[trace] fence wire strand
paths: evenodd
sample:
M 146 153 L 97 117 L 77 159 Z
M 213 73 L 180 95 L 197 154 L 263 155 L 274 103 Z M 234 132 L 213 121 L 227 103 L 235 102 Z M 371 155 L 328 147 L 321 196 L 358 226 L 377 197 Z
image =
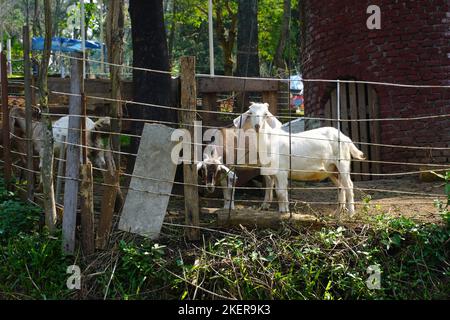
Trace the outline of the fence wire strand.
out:
M 314 83 L 339 83 L 362 84 L 421 89 L 434 88 L 449 89 L 450 85 L 416 85 L 386 82 L 347 80 L 319 79 L 305 79 L 299 80 L 272 78 L 241 77 L 216 75 L 196 74 L 197 79 L 204 78 L 208 79 L 219 78 L 242 80 L 256 80 L 275 81 L 289 84 L 298 81 Z M 417 170 L 392 173 L 341 172 L 353 175 L 379 177 L 409 176 L 423 173 L 448 171 L 450 166 L 441 164 L 394 161 L 370 160 L 351 160 L 355 162 L 410 166 L 419 166 L 432 167 L 437 169 Z M 378 188 L 365 188 L 359 187 L 349 188 L 333 186 L 297 187 L 291 186 L 283 190 L 335 190 L 340 189 L 344 190 L 351 189 L 368 193 L 386 193 L 410 196 L 420 196 L 426 198 L 433 198 L 444 199 L 447 195 L 438 193 L 428 193 L 402 190 Z M 122 99 L 115 99 L 91 95 L 85 95 L 86 99 L 99 100 L 106 102 L 120 102 L 125 106 L 132 105 L 178 111 L 191 111 L 199 115 L 206 114 L 233 116 L 240 116 L 241 113 L 200 109 L 194 110 L 186 109 L 173 106 L 147 103 Z M 435 114 L 406 117 L 370 118 L 362 119 L 346 119 L 323 117 L 302 117 L 307 120 L 350 122 L 415 121 L 433 119 L 443 119 L 450 118 L 450 114 Z M 360 141 L 351 141 L 355 144 L 387 148 L 393 148 L 432 151 L 448 151 L 450 147 L 432 146 L 414 146 L 385 144 Z M 92 63 L 101 63 L 112 66 L 148 72 L 172 75 L 169 71 L 135 67 L 123 64 L 115 64 L 87 58 L 79 58 L 62 54 L 57 54 L 61 57 L 79 60 Z M 184 195 L 171 192 L 158 192 L 136 188 L 129 186 L 113 185 L 102 182 L 94 181 L 94 185 L 112 188 L 118 187 L 123 190 L 140 192 L 154 195 L 184 198 Z M 141 176 L 127 173 L 120 172 L 120 176 L 130 178 L 144 179 L 156 182 L 172 183 L 176 185 L 188 185 L 202 188 L 206 186 L 199 183 L 195 184 Z M 137 154 L 92 146 L 87 146 L 62 141 L 63 144 L 121 155 L 136 157 Z M 132 123 L 158 123 L 179 126 L 178 122 L 161 121 L 141 119 L 108 117 L 115 120 L 128 121 Z M 340 201 L 306 201 L 290 199 L 289 204 L 324 205 L 338 205 Z M 96 130 L 91 130 L 91 132 L 107 135 L 117 135 L 138 138 L 142 136 L 123 132 L 115 132 Z M 233 198 L 236 203 L 249 204 L 260 204 L 261 200 Z M 273 188 L 259 186 L 253 187 L 245 187 L 241 186 L 232 188 L 238 190 L 268 190 Z M 382 206 L 391 206 L 399 203 L 380 200 L 371 200 L 370 203 Z M 78 94 L 52 90 L 51 94 L 72 97 L 83 97 Z M 219 230 L 193 226 L 163 222 L 169 226 L 192 227 L 217 232 Z M 29 169 L 13 163 L 14 168 L 40 175 L 39 171 Z M 232 169 L 240 168 L 261 169 L 265 166 L 251 166 L 243 164 L 233 166 Z M 343 143 L 348 142 L 338 140 L 306 137 L 301 138 Z M 285 120 L 298 119 L 297 116 L 278 115 L 273 117 Z M 204 197 L 199 197 L 200 200 L 215 201 L 224 201 L 224 198 Z M 56 175 L 57 179 L 80 181 L 82 179 Z M 293 153 L 292 157 L 326 160 L 325 159 L 303 155 L 297 156 Z M 59 113 L 42 113 L 43 115 L 58 116 L 68 116 L 68 114 Z M 184 142 L 183 143 L 196 146 L 204 146 L 208 143 Z M 308 170 L 297 170 L 291 169 L 277 169 L 292 172 L 312 172 Z M 16 150 L 10 150 L 14 155 L 27 156 L 27 154 Z M 413 201 L 412 204 L 428 204 L 435 203 L 430 201 Z M 108 170 L 93 166 L 94 172 L 104 172 Z M 201 124 L 203 128 L 220 130 L 220 128 Z M 20 140 L 27 141 L 27 139 L 11 133 L 12 137 Z M 363 201 L 356 201 L 352 204 L 361 205 L 368 205 Z M 21 85 L 22 81 L 12 81 L 11 85 Z M 215 187 L 219 190 L 229 188 L 219 185 Z M 275 135 L 286 136 L 286 133 L 270 133 Z M 62 129 L 81 131 L 83 129 L 69 128 Z M 272 200 L 267 203 L 277 204 L 279 200 Z M 65 162 L 67 160 L 55 157 L 55 160 Z M 279 153 L 276 155 L 290 156 L 290 154 Z M 198 126 L 195 124 L 182 124 L 186 126 Z M 331 174 L 335 171 L 324 171 L 324 173 Z M 76 117 L 85 117 L 82 115 L 69 115 Z M 245 150 L 245 148 L 235 148 L 235 150 Z M 19 189 L 26 191 L 20 186 L 15 186 Z M 97 116 L 88 116 L 94 118 L 102 118 Z M 295 134 L 291 137 L 296 138 Z

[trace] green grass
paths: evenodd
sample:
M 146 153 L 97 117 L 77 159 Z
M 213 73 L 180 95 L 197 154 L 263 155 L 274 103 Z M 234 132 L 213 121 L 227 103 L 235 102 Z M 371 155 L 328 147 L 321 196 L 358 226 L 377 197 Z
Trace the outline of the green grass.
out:
M 60 236 L 50 236 L 40 222 L 43 215 L 41 208 L 23 202 L 12 193 L 5 190 L 3 182 L 0 179 L 0 298 L 9 299 L 58 299 L 68 297 L 70 293 L 66 287 L 66 267 L 72 263 L 62 254 Z
M 206 232 L 202 241 L 198 243 L 187 243 L 182 240 L 182 229 L 164 228 L 162 238 L 157 242 L 124 234 L 117 236 L 114 248 L 107 252 L 99 252 L 76 263 L 77 258 L 64 256 L 61 252 L 61 234 L 51 236 L 40 225 L 42 210 L 23 203 L 4 189 L 0 184 L 0 298 L 15 299 L 97 298 L 122 299 L 215 299 L 220 298 L 259 299 L 447 299 L 450 295 L 450 217 L 447 206 L 441 202 L 436 205 L 442 217 L 442 224 L 423 224 L 404 217 L 392 217 L 382 212 L 358 227 L 328 226 L 319 230 L 307 229 L 296 229 L 288 225 L 278 231 L 272 230 L 254 231 L 246 230 L 232 231 L 237 235 L 226 235 L 214 232 Z M 71 291 L 66 288 L 67 266 L 78 263 L 82 271 L 82 291 Z M 378 291 L 367 287 L 368 266 L 378 266 L 381 272 L 381 287 Z M 366 206 L 371 206 L 369 199 Z

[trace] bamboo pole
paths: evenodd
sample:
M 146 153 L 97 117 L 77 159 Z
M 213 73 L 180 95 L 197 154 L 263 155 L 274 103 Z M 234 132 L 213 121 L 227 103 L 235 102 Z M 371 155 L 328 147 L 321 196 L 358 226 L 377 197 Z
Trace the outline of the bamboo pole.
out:
M 7 41 L 7 61 L 8 75 L 11 76 L 12 74 L 12 51 L 11 38 L 8 38 Z
M 1 61 L 0 65 L 1 79 L 1 91 L 2 115 L 3 119 L 2 123 L 3 125 L 2 129 L 3 147 L 4 174 L 5 185 L 8 190 L 11 190 L 11 180 L 12 166 L 10 148 L 10 136 L 9 117 L 8 94 L 7 63 L 7 59 L 5 53 L 1 51 Z
M 62 176 L 64 176 L 64 167 L 66 156 L 66 138 L 62 136 L 62 150 L 60 150 L 58 165 L 56 183 L 56 191 L 55 198 L 57 203 L 61 203 L 61 195 L 62 183 L 63 179 Z
M 81 94 L 82 112 L 83 116 L 81 125 L 82 141 L 82 152 L 83 164 L 81 167 L 80 201 L 81 205 L 81 240 L 82 248 L 85 255 L 93 254 L 95 250 L 94 227 L 94 216 L 93 193 L 93 188 L 92 165 L 89 161 L 87 155 L 88 151 L 87 150 L 87 130 L 86 126 L 87 118 L 87 103 L 85 95 L 83 91 Z
M 51 0 L 44 0 L 45 22 L 45 39 L 44 48 L 39 73 L 39 91 L 40 105 L 45 114 L 42 118 L 44 130 L 43 143 L 43 152 L 41 173 L 42 177 L 45 216 L 46 226 L 49 228 L 50 232 L 54 232 L 56 228 L 57 217 L 55 200 L 54 195 L 53 170 L 53 144 L 52 123 L 49 115 L 48 100 L 48 85 L 47 81 L 48 73 L 48 69 L 51 47 L 52 24 L 51 21 Z
M 82 233 L 81 242 L 84 255 L 88 255 L 93 254 L 95 250 L 94 231 L 94 216 L 93 193 L 93 188 L 92 165 L 89 161 L 81 166 L 81 179 L 80 192 L 81 214 L 81 235 Z
M 23 27 L 24 62 L 24 83 L 25 99 L 26 121 L 26 139 L 27 161 L 27 175 L 26 173 L 27 181 L 27 199 L 32 201 L 34 197 L 34 165 L 33 154 L 34 154 L 32 138 L 32 107 L 31 74 L 30 47 L 30 41 L 29 26 L 27 25 Z

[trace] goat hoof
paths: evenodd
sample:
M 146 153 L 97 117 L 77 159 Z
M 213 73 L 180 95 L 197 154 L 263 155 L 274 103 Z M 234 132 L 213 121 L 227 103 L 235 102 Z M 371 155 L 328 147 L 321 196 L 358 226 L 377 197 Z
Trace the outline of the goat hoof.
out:
M 270 204 L 263 204 L 258 208 L 261 210 L 269 210 L 270 208 Z

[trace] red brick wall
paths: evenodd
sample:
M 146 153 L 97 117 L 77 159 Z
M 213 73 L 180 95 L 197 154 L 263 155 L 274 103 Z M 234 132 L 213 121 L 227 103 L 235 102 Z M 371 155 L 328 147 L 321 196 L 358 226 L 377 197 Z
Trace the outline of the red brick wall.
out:
M 346 1 L 338 0 L 305 0 L 305 48 L 302 54 L 304 78 L 341 79 L 349 79 L 410 84 L 450 85 L 450 0 L 441 0 L 414 1 L 408 0 L 375 0 L 371 1 L 355 0 Z M 421 89 L 378 86 L 374 87 L 378 94 L 381 118 L 450 114 L 450 89 Z M 389 121 L 381 122 L 381 143 L 420 146 L 450 147 L 450 117 L 437 119 L 410 121 Z M 407 149 L 381 148 L 381 160 L 390 161 L 427 162 L 450 163 L 450 151 L 433 151 L 430 161 L 430 151 Z M 330 85 L 317 83 L 305 83 L 305 115 L 324 117 L 323 107 L 329 97 Z M 370 4 L 378 5 L 381 10 L 381 30 L 369 30 L 365 24 L 369 15 L 365 12 Z M 383 171 L 401 171 L 399 167 L 383 165 Z

